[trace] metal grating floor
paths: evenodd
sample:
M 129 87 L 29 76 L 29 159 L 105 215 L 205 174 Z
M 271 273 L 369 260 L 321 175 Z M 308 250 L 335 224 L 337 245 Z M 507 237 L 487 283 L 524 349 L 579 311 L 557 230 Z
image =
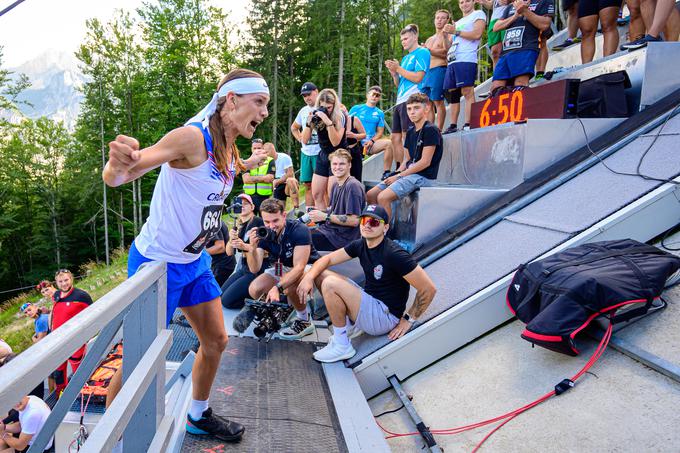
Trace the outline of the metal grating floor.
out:
M 198 339 L 196 335 L 186 319 L 181 316 L 182 314 L 179 308 L 175 313 L 168 327 L 173 333 L 173 340 L 172 345 L 166 356 L 166 360 L 172 362 L 182 362 L 190 350 L 197 350 L 199 343 Z
M 213 438 L 205 438 L 186 434 L 182 452 L 211 452 L 215 453 L 238 452 L 343 452 L 347 451 L 321 365 L 313 360 L 312 354 L 315 349 L 314 344 L 295 341 L 271 340 L 268 344 L 249 337 L 230 337 L 210 396 L 211 406 L 216 413 L 246 425 L 246 432 L 241 442 L 234 444 L 225 443 Z

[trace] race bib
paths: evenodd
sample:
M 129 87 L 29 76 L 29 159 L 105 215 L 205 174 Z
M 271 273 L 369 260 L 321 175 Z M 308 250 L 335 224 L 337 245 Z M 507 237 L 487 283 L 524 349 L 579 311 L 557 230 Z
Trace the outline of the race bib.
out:
M 522 47 L 523 36 L 525 28 L 523 25 L 518 27 L 512 28 L 507 30 L 503 42 L 503 51 L 508 50 L 521 49 Z
M 452 43 L 447 53 L 447 64 L 451 64 L 451 63 L 455 62 L 456 58 L 455 52 L 458 45 L 458 42 L 452 42 Z
M 201 231 L 197 237 L 189 244 L 182 250 L 187 253 L 198 254 L 205 248 L 205 244 L 219 231 L 221 224 L 222 205 L 212 205 L 204 207 L 201 217 Z

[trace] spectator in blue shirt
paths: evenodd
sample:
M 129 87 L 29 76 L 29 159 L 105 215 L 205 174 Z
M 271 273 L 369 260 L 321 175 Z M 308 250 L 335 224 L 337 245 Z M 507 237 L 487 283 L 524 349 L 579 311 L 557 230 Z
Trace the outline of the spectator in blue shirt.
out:
M 382 99 L 382 90 L 380 86 L 373 86 L 367 92 L 365 104 L 359 104 L 352 107 L 349 112 L 350 116 L 358 117 L 366 130 L 366 137 L 361 141 L 366 155 L 373 155 L 384 151 L 384 176 L 390 173 L 390 169 L 393 158 L 393 149 L 391 140 L 383 137 L 385 126 L 385 116 L 383 111 L 377 107 L 377 103 Z
M 42 313 L 40 308 L 30 303 L 24 303 L 21 308 L 22 313 L 28 317 L 34 319 L 34 325 L 35 333 L 32 338 L 34 343 L 39 341 L 49 333 L 49 316 Z
M 419 27 L 414 24 L 409 24 L 400 32 L 400 38 L 403 49 L 408 52 L 399 63 L 395 59 L 385 61 L 386 66 L 390 72 L 397 90 L 397 100 L 393 111 L 391 136 L 393 151 L 393 156 L 396 163 L 396 168 L 400 167 L 404 157 L 403 139 L 407 130 L 413 125 L 406 112 L 406 102 L 412 94 L 423 92 L 422 84 L 430 65 L 430 52 L 427 48 L 419 46 L 418 39 Z

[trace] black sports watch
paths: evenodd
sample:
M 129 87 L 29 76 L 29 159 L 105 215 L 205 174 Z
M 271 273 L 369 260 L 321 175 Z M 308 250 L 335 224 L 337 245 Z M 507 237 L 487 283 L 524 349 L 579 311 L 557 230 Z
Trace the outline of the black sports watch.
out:
M 404 313 L 402 317 L 405 320 L 410 324 L 413 325 L 415 322 L 415 320 L 411 318 L 411 317 L 408 313 Z
M 278 290 L 280 294 L 283 294 L 284 293 L 284 289 L 282 285 L 279 282 L 278 284 L 277 282 L 276 287 Z

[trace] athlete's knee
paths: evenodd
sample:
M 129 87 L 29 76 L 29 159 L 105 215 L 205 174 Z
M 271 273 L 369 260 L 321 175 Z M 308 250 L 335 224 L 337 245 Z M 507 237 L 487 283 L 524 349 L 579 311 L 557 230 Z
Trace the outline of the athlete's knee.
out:
M 222 331 L 216 334 L 210 336 L 209 338 L 202 341 L 200 347 L 205 348 L 205 352 L 210 355 L 213 354 L 221 355 L 224 350 L 225 350 L 228 343 L 228 337 L 226 332 L 223 328 Z

